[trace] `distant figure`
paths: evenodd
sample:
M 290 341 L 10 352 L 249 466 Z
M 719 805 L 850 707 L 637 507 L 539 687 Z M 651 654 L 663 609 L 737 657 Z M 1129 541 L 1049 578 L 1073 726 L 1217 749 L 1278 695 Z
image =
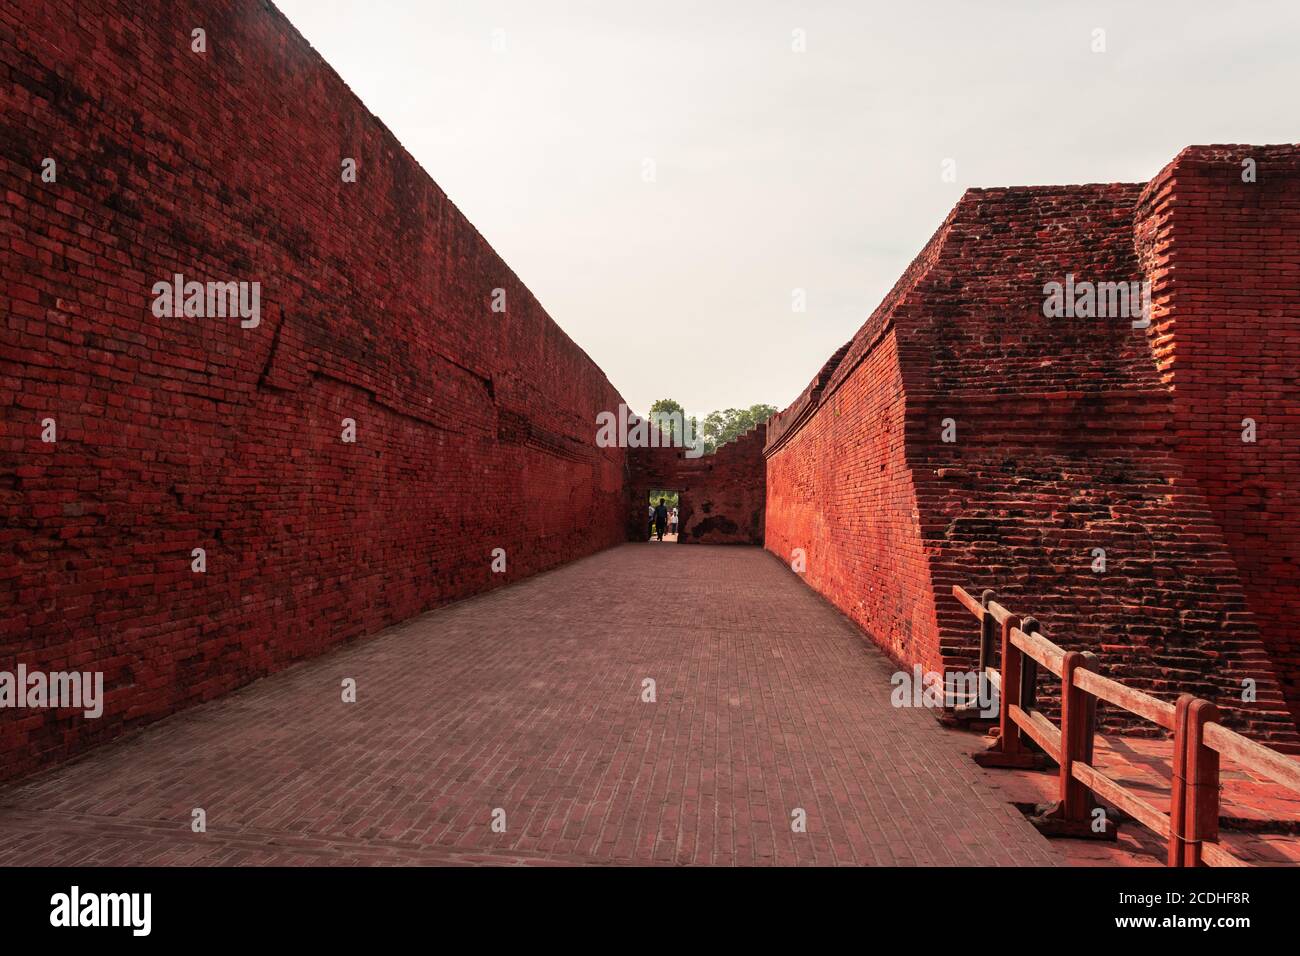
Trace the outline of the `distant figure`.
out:
M 659 498 L 659 504 L 654 508 L 653 515 L 654 523 L 657 539 L 662 541 L 667 522 L 668 513 L 665 503 L 665 499 Z
M 648 537 L 654 537 L 654 529 L 655 509 L 653 505 L 648 504 Z
M 669 513 L 668 524 L 668 530 L 670 534 L 676 534 L 678 529 L 678 511 L 675 506 Z

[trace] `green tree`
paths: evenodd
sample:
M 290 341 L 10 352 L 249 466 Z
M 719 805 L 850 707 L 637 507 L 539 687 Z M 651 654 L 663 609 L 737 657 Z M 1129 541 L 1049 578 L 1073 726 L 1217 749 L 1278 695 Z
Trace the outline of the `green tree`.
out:
M 743 409 L 730 408 L 713 412 L 706 416 L 702 424 L 693 416 L 688 416 L 682 405 L 673 399 L 665 398 L 653 402 L 647 417 L 652 426 L 657 425 L 668 440 L 663 443 L 679 446 L 683 443 L 681 431 L 683 421 L 690 423 L 692 437 L 703 442 L 705 454 L 709 454 L 738 437 L 754 426 L 767 421 L 777 410 L 773 405 L 759 403 Z
M 654 402 L 647 417 L 652 426 L 658 426 L 667 439 L 660 444 L 665 447 L 684 447 L 686 443 L 683 434 L 684 423 L 689 423 L 691 440 L 698 440 L 699 432 L 699 424 L 695 416 L 688 416 L 681 404 L 672 399 L 665 398 Z
M 648 419 L 652 426 L 658 426 L 662 433 L 670 437 L 672 444 L 676 445 L 681 443 L 682 439 L 683 424 L 688 418 L 682 405 L 669 397 L 655 401 L 650 408 Z
M 648 496 L 648 501 L 651 506 L 657 505 L 662 497 L 664 501 L 665 507 L 670 510 L 679 506 L 679 494 L 676 490 L 655 489 L 651 489 Z
M 706 453 L 713 453 L 720 447 L 740 436 L 754 426 L 767 421 L 777 410 L 774 406 L 760 403 L 744 409 L 729 408 L 721 411 L 714 411 L 705 417 L 702 427 L 702 434 Z

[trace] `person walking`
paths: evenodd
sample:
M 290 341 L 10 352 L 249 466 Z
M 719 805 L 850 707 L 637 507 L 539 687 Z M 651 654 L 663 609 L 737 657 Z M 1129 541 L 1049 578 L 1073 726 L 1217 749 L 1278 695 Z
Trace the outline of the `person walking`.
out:
M 654 523 L 657 539 L 662 542 L 667 522 L 668 514 L 664 498 L 660 498 L 657 506 L 654 510 Z

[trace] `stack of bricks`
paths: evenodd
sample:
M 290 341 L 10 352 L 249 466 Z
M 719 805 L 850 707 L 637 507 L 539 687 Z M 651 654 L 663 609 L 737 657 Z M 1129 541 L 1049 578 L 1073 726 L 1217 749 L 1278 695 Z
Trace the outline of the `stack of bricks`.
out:
M 1147 277 L 1134 236 L 1142 185 L 969 190 L 879 309 L 802 396 L 769 427 L 767 547 L 786 560 L 802 548 L 807 582 L 837 604 L 897 661 L 939 671 L 970 669 L 978 652 L 974 622 L 951 596 L 951 585 L 996 589 L 1004 605 L 1039 618 L 1048 637 L 1068 648 L 1096 651 L 1107 674 L 1166 698 L 1186 690 L 1219 702 L 1231 723 L 1288 750 L 1300 742 L 1282 696 L 1281 681 L 1295 677 L 1286 660 L 1265 652 L 1270 608 L 1247 603 L 1247 568 L 1237 564 L 1213 490 L 1185 468 L 1187 428 L 1152 348 L 1161 327 L 1135 328 L 1141 317 L 1046 316 L 1044 289 L 1051 281 L 1140 282 Z M 1272 350 L 1290 354 L 1291 383 L 1297 359 L 1296 335 L 1257 321 L 1252 356 Z M 1223 402 L 1242 366 L 1226 361 L 1201 392 Z M 1261 376 L 1245 373 L 1261 389 L 1278 388 L 1288 375 L 1279 366 Z M 1269 253 L 1260 271 L 1294 280 L 1295 268 Z M 1123 713 L 1103 710 L 1108 725 L 1138 729 Z M 1276 220 L 1255 221 L 1259 236 L 1276 235 Z M 1288 441 L 1278 436 L 1276 463 Z
M 273 7 L 253 0 L 25 1 L 0 8 L 0 67 L 9 88 L 0 138 L 0 270 L 0 407 L 0 669 L 103 671 L 107 709 L 97 721 L 70 710 L 0 710 L 0 776 L 14 776 L 418 613 L 582 556 L 626 539 L 625 451 L 595 446 L 596 415 L 623 401 L 598 367 L 566 336 L 442 191 Z M 257 318 L 156 315 L 154 285 L 184 281 L 260 283 Z M 194 28 L 205 30 L 205 52 L 195 51 Z

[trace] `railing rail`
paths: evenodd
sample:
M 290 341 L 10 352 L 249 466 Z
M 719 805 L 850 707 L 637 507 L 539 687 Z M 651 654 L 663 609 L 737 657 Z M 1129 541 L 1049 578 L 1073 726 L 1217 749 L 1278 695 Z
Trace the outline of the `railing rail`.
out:
M 1249 866 L 1218 843 L 1220 755 L 1300 793 L 1300 762 L 1223 727 L 1215 703 L 1183 693 L 1175 706 L 1099 674 L 1094 653 L 1062 650 L 1039 631 L 1034 617 L 1022 618 L 993 600 L 995 592 L 985 589 L 978 600 L 960 586 L 953 586 L 953 595 L 980 623 L 979 673 L 991 679 L 999 692 L 999 733 L 992 747 L 974 757 L 981 765 L 991 767 L 1041 767 L 1044 754 L 1059 766 L 1059 800 L 1033 822 L 1048 835 L 1114 837 L 1114 824 L 1097 804 L 1094 795 L 1117 807 L 1154 832 L 1168 838 L 1168 866 Z M 1104 701 L 1174 733 L 1172 792 L 1167 813 L 1093 766 L 1097 701 Z M 1059 728 L 1034 705 L 1038 666 L 1061 678 L 1061 723 Z

